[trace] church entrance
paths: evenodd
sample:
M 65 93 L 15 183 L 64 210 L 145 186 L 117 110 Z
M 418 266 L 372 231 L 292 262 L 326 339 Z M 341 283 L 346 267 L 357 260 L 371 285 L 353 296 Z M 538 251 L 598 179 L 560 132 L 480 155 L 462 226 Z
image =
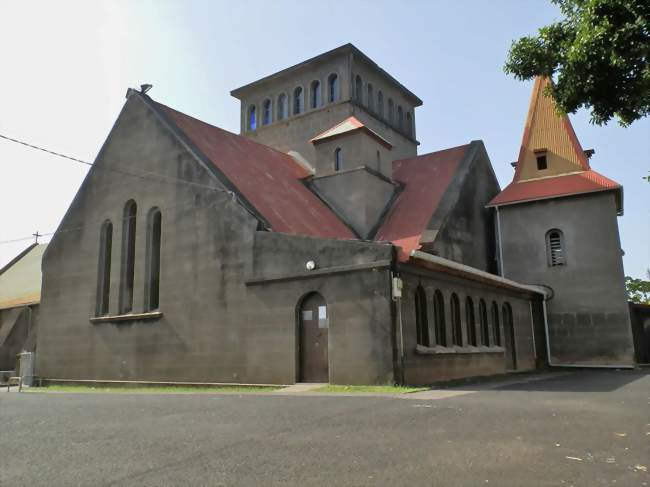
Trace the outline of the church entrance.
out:
M 298 329 L 299 341 L 299 371 L 298 378 L 300 382 L 321 382 L 325 383 L 329 382 L 328 359 L 328 338 L 329 322 L 326 300 L 319 293 L 312 293 L 304 297 L 300 305 L 298 314 L 299 324 Z
M 505 303 L 502 310 L 505 340 L 506 364 L 506 370 L 516 370 L 517 366 L 515 339 L 512 310 L 509 303 Z

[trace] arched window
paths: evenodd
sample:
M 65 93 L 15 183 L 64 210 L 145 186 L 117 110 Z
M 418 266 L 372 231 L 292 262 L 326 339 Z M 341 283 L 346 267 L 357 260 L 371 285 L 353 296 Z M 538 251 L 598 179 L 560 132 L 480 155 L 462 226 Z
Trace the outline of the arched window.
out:
M 384 109 L 383 94 L 381 90 L 378 91 L 377 100 L 377 112 L 379 116 L 380 120 L 384 118 Z
M 119 305 L 119 310 L 121 314 L 132 312 L 133 302 L 134 272 L 135 268 L 135 247 L 137 206 L 134 200 L 130 200 L 125 206 L 123 214 L 122 237 L 122 251 L 121 274 Z
M 334 170 L 338 172 L 341 168 L 342 162 L 342 152 L 341 148 L 336 148 L 334 152 Z
M 256 107 L 253 105 L 249 107 L 248 114 L 248 129 L 251 130 L 255 130 L 257 126 L 256 111 Z
M 358 74 L 355 79 L 355 97 L 356 101 L 360 104 L 363 104 L 363 84 L 362 79 Z
M 489 329 L 487 312 L 485 300 L 480 299 L 479 304 L 479 315 L 480 325 L 481 345 L 486 346 L 490 346 L 489 335 Z
M 493 324 L 494 344 L 497 346 L 501 346 L 501 335 L 499 317 L 499 309 L 497 303 L 493 301 L 492 306 L 492 320 Z
M 157 208 L 153 208 L 149 213 L 147 221 L 147 249 L 146 264 L 145 295 L 145 311 L 151 311 L 159 308 L 160 269 L 161 233 L 161 211 Z
M 321 100 L 321 84 L 319 80 L 315 80 L 311 82 L 310 104 L 310 108 L 314 109 L 320 107 L 322 103 Z
M 110 283 L 112 244 L 113 225 L 110 220 L 106 220 L 101 226 L 100 235 L 100 244 L 98 268 L 97 303 L 96 304 L 96 316 L 108 315 L 109 311 Z
M 447 346 L 446 331 L 445 319 L 444 300 L 441 291 L 436 290 L 434 294 L 434 319 L 436 339 L 436 344 L 442 346 Z
M 397 124 L 399 129 L 402 130 L 404 129 L 403 110 L 401 106 L 398 106 L 397 111 Z
M 413 128 L 412 117 L 410 112 L 406 112 L 406 131 L 409 136 L 413 136 Z
M 509 370 L 514 370 L 517 368 L 516 349 L 512 309 L 509 303 L 505 302 L 502 307 L 502 316 L 503 322 L 506 353 L 506 368 Z
M 296 87 L 294 91 L 293 104 L 293 114 L 296 115 L 302 113 L 304 110 L 304 96 L 302 87 Z
M 390 124 L 394 123 L 394 105 L 393 101 L 390 97 L 388 100 L 388 120 Z
M 456 293 L 452 293 L 450 301 L 451 313 L 452 335 L 452 341 L 453 345 L 462 346 L 462 331 L 459 299 Z
M 277 103 L 277 119 L 282 120 L 286 118 L 288 113 L 288 109 L 287 96 L 284 92 L 278 96 Z
M 417 286 L 415 293 L 415 303 L 416 325 L 417 344 L 427 347 L 430 346 L 428 329 L 427 308 L 426 294 L 422 286 Z
M 548 266 L 561 266 L 566 264 L 566 260 L 563 234 L 559 229 L 554 229 L 547 232 L 546 239 Z
M 268 125 L 273 122 L 272 121 L 272 103 L 270 99 L 266 99 L 263 103 L 263 119 L 262 121 L 263 125 Z
M 333 102 L 338 101 L 339 97 L 339 79 L 337 73 L 331 73 L 328 79 L 328 102 Z
M 473 346 L 477 346 L 477 339 L 475 321 L 474 307 L 473 300 L 468 296 L 465 302 L 466 325 L 467 331 L 467 338 L 469 345 Z
M 374 111 L 374 94 L 373 85 L 370 83 L 368 83 L 367 88 L 367 102 L 369 110 Z
M 380 151 L 376 151 L 376 156 L 377 168 L 378 172 L 381 168 L 381 156 Z

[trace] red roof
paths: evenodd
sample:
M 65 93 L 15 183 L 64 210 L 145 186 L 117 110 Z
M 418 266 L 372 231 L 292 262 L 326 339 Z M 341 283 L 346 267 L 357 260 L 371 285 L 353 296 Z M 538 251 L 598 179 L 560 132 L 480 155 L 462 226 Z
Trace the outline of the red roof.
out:
M 408 259 L 409 252 L 420 248 L 420 239 L 443 197 L 470 145 L 461 146 L 393 162 L 393 179 L 405 185 L 404 189 L 399 195 L 376 235 L 376 241 L 390 241 L 401 248 L 400 257 Z
M 184 114 L 159 103 L 153 102 L 176 126 L 229 181 L 237 190 L 269 223 L 273 231 L 324 238 L 355 239 L 355 234 L 314 194 L 299 180 L 311 174 L 288 155 L 239 135 L 234 134 Z
M 542 199 L 580 194 L 622 188 L 619 184 L 591 169 L 590 170 L 569 174 L 565 174 L 552 177 L 512 182 L 491 201 L 487 206 L 497 206 Z

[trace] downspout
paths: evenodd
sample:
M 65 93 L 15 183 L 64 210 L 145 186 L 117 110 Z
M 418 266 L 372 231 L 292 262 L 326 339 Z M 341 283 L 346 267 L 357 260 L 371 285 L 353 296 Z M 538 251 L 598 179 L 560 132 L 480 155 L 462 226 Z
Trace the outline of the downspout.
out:
M 495 207 L 496 213 L 496 225 L 497 235 L 498 257 L 498 271 L 500 275 L 505 277 L 503 262 L 502 246 L 501 235 L 500 221 L 499 208 L 498 206 Z
M 398 379 L 400 386 L 405 384 L 404 360 L 405 362 L 404 353 L 403 326 L 401 300 L 401 288 L 399 293 L 395 292 L 396 280 L 402 281 L 400 277 L 391 272 L 391 280 L 390 284 L 392 297 L 395 302 L 395 308 L 396 314 L 395 318 L 396 324 L 396 336 L 398 356 L 397 358 L 399 370 L 398 373 Z

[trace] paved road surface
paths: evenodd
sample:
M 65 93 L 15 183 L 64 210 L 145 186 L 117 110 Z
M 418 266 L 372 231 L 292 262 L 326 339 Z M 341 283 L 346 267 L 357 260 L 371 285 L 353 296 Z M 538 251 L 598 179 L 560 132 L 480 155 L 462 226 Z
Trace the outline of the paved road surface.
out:
M 431 394 L 432 400 L 378 397 L 345 397 L 222 395 L 92 394 L 0 393 L 0 483 L 1 487 L 34 486 L 62 487 L 85 486 L 425 486 L 650 486 L 650 370 L 640 371 L 577 371 L 540 380 L 510 383 L 465 394 Z

